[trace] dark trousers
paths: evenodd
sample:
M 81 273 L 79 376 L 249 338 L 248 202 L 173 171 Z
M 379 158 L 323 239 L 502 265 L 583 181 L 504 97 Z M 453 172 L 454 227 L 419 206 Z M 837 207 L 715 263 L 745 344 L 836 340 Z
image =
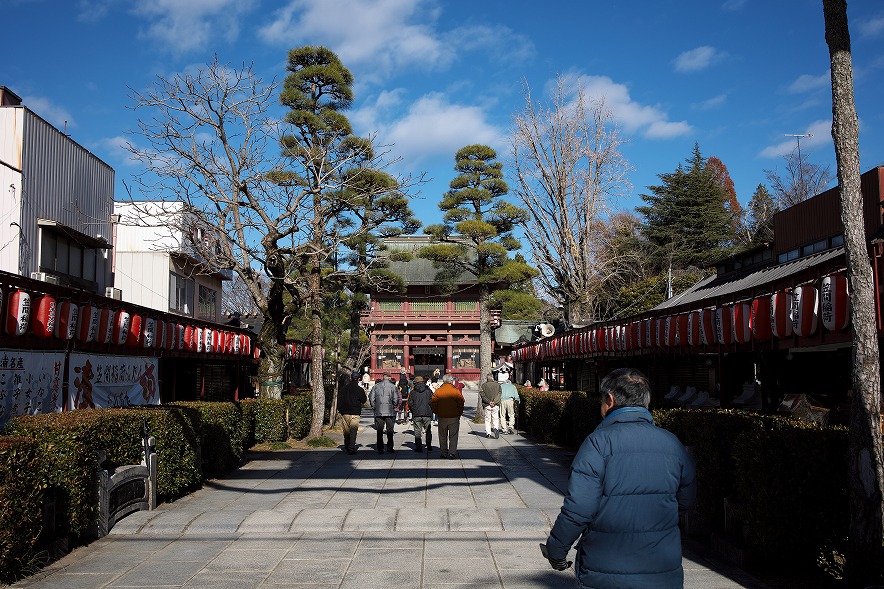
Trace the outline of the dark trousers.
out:
M 377 450 L 383 450 L 383 436 L 384 430 L 386 427 L 387 445 L 387 451 L 393 451 L 394 447 L 393 439 L 394 431 L 394 420 L 393 416 L 375 416 L 375 427 L 377 431 Z

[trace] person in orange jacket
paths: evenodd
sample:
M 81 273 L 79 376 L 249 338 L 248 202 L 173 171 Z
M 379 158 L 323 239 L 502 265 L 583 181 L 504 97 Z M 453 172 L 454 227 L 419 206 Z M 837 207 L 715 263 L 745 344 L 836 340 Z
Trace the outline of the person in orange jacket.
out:
M 457 446 L 460 422 L 464 407 L 464 398 L 462 394 L 452 383 L 453 379 L 449 373 L 442 377 L 443 384 L 434 391 L 431 402 L 433 412 L 438 416 L 438 435 L 441 458 L 457 459 Z

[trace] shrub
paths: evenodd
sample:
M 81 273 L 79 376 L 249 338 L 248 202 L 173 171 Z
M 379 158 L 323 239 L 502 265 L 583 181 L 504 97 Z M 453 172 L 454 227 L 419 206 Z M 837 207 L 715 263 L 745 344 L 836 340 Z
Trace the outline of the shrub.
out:
M 820 560 L 831 564 L 835 552 L 845 553 L 849 516 L 848 475 L 848 432 L 846 428 L 822 429 L 815 425 L 781 419 L 768 421 L 766 428 L 746 431 L 738 437 L 735 444 L 736 484 L 747 541 L 763 559 L 792 562 L 801 567 L 813 567 Z
M 34 547 L 42 530 L 43 518 L 42 508 L 48 485 L 48 474 L 39 453 L 39 446 L 35 440 L 22 437 L 0 437 L 0 582 L 11 583 L 19 577 L 27 563 L 27 556 Z
M 312 400 L 310 396 L 306 395 L 300 395 L 287 398 L 289 413 L 289 437 L 296 439 L 303 439 L 309 434 L 312 415 Z
M 565 446 L 579 446 L 585 438 L 600 423 L 599 396 L 588 397 L 585 393 L 578 391 L 543 391 L 518 387 L 521 399 L 518 410 L 521 427 L 528 430 L 538 441 L 554 443 Z
M 285 400 L 260 398 L 254 400 L 255 430 L 255 443 L 282 441 L 288 440 L 288 428 L 286 418 L 286 412 L 287 404 Z
M 198 430 L 201 444 L 201 458 L 204 477 L 209 478 L 225 474 L 240 465 L 243 451 L 243 411 L 238 404 L 230 402 L 177 402 L 169 405 L 190 409 L 198 412 L 199 426 L 194 428 Z

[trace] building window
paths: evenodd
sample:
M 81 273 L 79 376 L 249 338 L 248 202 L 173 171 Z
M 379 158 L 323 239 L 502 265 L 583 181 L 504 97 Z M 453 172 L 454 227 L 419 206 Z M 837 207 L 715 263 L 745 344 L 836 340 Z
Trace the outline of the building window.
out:
M 381 311 L 401 311 L 401 302 L 397 301 L 378 301 L 378 309 Z
M 41 234 L 40 257 L 40 271 L 56 273 L 95 282 L 96 278 L 96 249 L 85 247 L 65 236 L 54 233 L 50 231 L 42 230 Z
M 798 258 L 799 251 L 797 248 L 790 251 L 778 255 L 778 263 L 782 263 L 793 260 Z
M 386 346 L 379 349 L 377 353 L 377 366 L 383 370 L 398 370 L 402 368 L 403 350 L 402 346 Z
M 840 246 L 844 244 L 844 238 L 843 234 L 841 234 L 831 238 L 831 247 L 836 247 Z
M 477 309 L 478 303 L 477 301 L 454 301 L 454 311 L 474 311 Z
M 444 311 L 444 307 L 445 305 L 444 301 L 415 301 L 411 303 L 412 310 L 419 311 Z
M 476 368 L 479 364 L 479 347 L 452 347 L 452 363 L 455 368 Z
M 194 288 L 194 281 L 174 273 L 170 273 L 170 289 L 169 306 L 170 310 L 188 315 L 192 315 L 192 304 Z
M 216 310 L 216 300 L 217 292 L 203 285 L 199 285 L 198 310 L 198 316 L 201 318 L 214 321 L 217 317 Z

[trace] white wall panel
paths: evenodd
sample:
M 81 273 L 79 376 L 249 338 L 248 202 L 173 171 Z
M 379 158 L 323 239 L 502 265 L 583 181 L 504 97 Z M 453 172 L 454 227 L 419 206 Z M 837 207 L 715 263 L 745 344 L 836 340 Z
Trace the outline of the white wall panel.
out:
M 165 312 L 169 311 L 169 277 L 170 267 L 168 254 L 159 252 L 121 252 L 117 251 L 116 256 L 115 287 L 122 291 L 122 300 Z

